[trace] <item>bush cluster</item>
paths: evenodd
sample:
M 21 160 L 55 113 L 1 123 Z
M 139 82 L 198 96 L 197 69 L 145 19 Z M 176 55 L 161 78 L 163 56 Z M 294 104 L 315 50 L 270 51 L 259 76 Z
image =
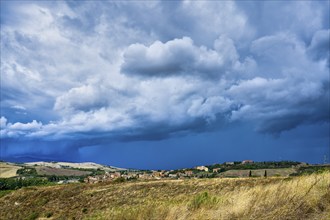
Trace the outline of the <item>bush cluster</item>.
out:
M 49 181 L 47 179 L 43 178 L 25 178 L 27 179 L 19 178 L 0 178 L 0 190 L 13 190 L 28 186 L 32 186 L 43 185 L 49 184 Z

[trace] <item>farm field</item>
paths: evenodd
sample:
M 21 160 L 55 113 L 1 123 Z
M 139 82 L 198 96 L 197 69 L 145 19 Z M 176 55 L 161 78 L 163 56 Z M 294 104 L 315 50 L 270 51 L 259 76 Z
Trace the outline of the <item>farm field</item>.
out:
M 223 178 L 203 179 L 163 180 L 141 181 L 132 181 L 120 183 L 109 183 L 87 184 L 80 183 L 67 185 L 32 187 L 28 187 L 13 191 L 0 198 L 0 219 L 36 219 L 40 218 L 59 219 L 279 219 L 312 219 L 325 220 L 330 218 L 330 171 L 294 177 Z
M 0 162 L 0 178 L 8 178 L 16 176 L 17 174 L 16 175 L 17 170 L 21 168 L 22 167 L 18 166 L 7 163 Z
M 293 168 L 281 168 L 279 169 L 264 169 L 246 170 L 229 170 L 224 172 L 220 174 L 220 176 L 225 177 L 249 177 L 251 170 L 251 176 L 256 177 L 263 177 L 265 174 L 265 170 L 268 177 L 281 176 L 286 177 L 290 175 L 291 174 L 296 173 L 296 170 Z
M 86 171 L 67 169 L 57 168 L 41 166 L 36 166 L 35 168 L 37 172 L 38 175 L 44 175 L 67 176 L 79 176 L 88 175 L 92 173 L 90 171 Z

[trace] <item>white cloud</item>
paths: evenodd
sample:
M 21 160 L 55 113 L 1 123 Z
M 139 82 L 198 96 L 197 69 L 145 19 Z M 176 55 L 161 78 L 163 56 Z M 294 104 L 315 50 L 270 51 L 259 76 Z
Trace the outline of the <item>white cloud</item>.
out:
M 38 131 L 42 129 L 43 124 L 34 120 L 32 122 L 26 123 L 17 122 L 13 124 L 11 123 L 7 123 L 7 119 L 5 117 L 1 117 L 0 121 L 1 123 L 1 138 L 11 138 L 28 136 L 32 133 L 38 132 Z
M 122 65 L 122 72 L 131 75 L 135 75 L 149 77 L 167 77 L 173 75 L 192 75 L 208 78 L 218 78 L 226 72 L 230 71 L 234 63 L 239 63 L 238 58 L 239 58 L 233 40 L 225 36 L 220 36 L 214 43 L 215 50 L 209 49 L 204 46 L 196 47 L 190 37 L 184 37 L 181 39 L 176 39 L 164 43 L 157 41 L 152 44 L 148 47 L 141 44 L 133 44 L 128 47 L 124 54 L 124 62 Z
M 0 121 L 0 125 L 1 129 L 6 127 L 7 123 L 7 119 L 5 117 L 1 116 Z
M 101 93 L 97 87 L 93 87 L 90 85 L 83 85 L 83 86 L 75 88 L 70 89 L 68 92 L 57 98 L 55 104 L 54 109 L 58 111 L 69 110 L 75 109 L 78 110 L 87 111 L 91 110 L 95 108 L 100 108 L 107 105 L 106 104 L 107 97 L 103 96 L 106 94 L 101 94 Z
M 157 41 L 148 47 L 140 44 L 134 44 L 128 47 L 124 54 L 124 62 L 122 66 L 122 72 L 132 75 L 159 76 L 164 77 L 176 74 L 199 74 L 202 72 L 216 71 L 223 63 L 221 59 L 215 51 L 209 51 L 205 48 L 199 48 L 193 45 L 193 41 L 188 36 L 181 39 L 177 39 L 164 43 Z M 209 62 L 207 63 L 203 63 L 204 60 Z
M 248 19 L 248 24 L 253 28 L 256 39 L 266 35 L 275 35 L 280 32 L 295 34 L 301 39 L 308 42 L 316 31 L 320 30 L 326 23 L 330 15 L 326 11 L 329 5 L 327 3 L 320 1 L 291 1 L 284 4 L 280 1 L 269 1 L 264 4 L 260 4 L 260 2 L 254 1 L 246 1 L 243 3 L 238 3 L 237 5 L 239 9 L 243 11 Z
M 19 105 L 15 105 L 10 108 L 12 108 L 18 110 L 23 110 L 23 111 L 27 109 L 23 106 Z
M 18 122 L 13 124 L 8 124 L 8 129 L 22 131 L 29 131 L 38 130 L 42 127 L 42 123 L 38 122 L 35 120 L 31 121 L 33 122 L 27 123 L 22 123 Z
M 245 44 L 245 41 L 251 39 L 254 34 L 253 28 L 249 25 L 248 18 L 243 11 L 238 8 L 235 2 L 228 1 L 224 2 L 218 2 L 214 1 L 210 2 L 204 1 L 184 1 L 182 5 L 183 11 L 193 22 L 195 33 L 193 29 L 194 36 L 198 40 L 202 40 L 203 44 L 212 43 L 221 35 L 226 35 L 230 38 L 234 39 L 238 44 L 243 45 Z

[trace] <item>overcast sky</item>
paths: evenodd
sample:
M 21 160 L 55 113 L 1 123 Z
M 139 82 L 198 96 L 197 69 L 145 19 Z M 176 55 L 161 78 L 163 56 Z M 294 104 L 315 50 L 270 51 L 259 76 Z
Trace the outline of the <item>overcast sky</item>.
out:
M 81 161 L 92 161 L 115 166 L 150 169 L 167 169 L 248 159 L 260 161 L 271 160 L 295 160 L 321 164 L 325 154 L 330 155 L 329 120 L 329 65 L 329 1 L 117 1 L 113 2 L 101 1 L 1 1 L 1 158 L 15 161 L 34 160 Z

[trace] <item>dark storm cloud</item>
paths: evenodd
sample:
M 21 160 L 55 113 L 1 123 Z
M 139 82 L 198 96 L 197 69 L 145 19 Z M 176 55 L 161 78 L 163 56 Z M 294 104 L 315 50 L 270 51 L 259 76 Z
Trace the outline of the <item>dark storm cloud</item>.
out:
M 27 2 L 23 5 L 6 2 L 1 14 L 1 137 L 3 141 L 12 140 L 6 149 L 13 148 L 15 140 L 20 143 L 24 141 L 42 141 L 56 145 L 56 140 L 71 142 L 64 149 L 78 149 L 82 147 L 108 143 L 112 141 L 161 140 L 176 136 L 213 131 L 237 122 L 254 124 L 257 130 L 264 133 L 277 134 L 302 126 L 329 122 L 329 12 L 323 8 L 330 6 L 328 2 L 291 1 L 285 5 L 281 2 L 201 1 L 161 2 L 86 2 L 76 4 L 72 2 Z
M 313 37 L 310 45 L 307 52 L 310 54 L 313 59 L 318 60 L 327 60 L 329 67 L 329 60 L 330 36 L 330 30 L 320 30 L 315 33 Z

